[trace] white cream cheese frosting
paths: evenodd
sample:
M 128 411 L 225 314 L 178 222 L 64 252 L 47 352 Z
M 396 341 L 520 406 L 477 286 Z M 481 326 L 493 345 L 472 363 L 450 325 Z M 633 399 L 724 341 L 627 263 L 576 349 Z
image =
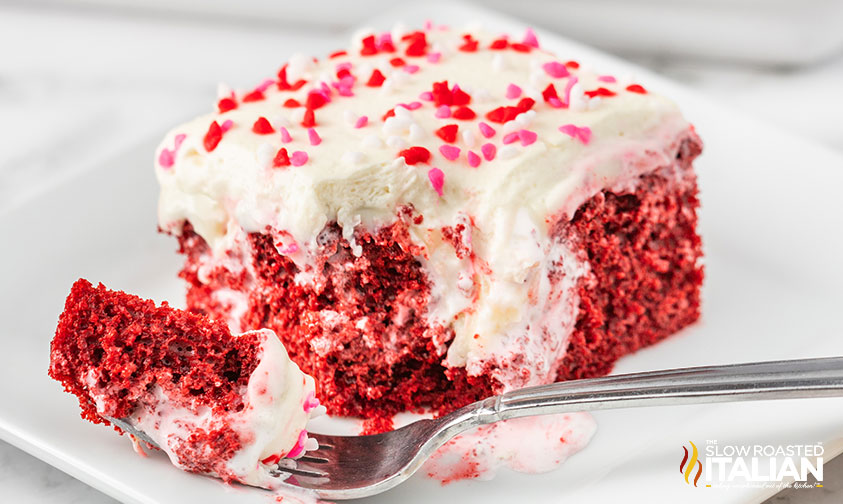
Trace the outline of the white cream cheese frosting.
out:
M 674 103 L 634 83 L 598 73 L 539 48 L 531 31 L 523 41 L 490 34 L 431 26 L 416 34 L 362 32 L 348 50 L 319 61 L 296 55 L 284 68 L 285 75 L 246 92 L 222 91 L 218 107 L 234 109 L 205 115 L 171 130 L 157 151 L 156 173 L 160 184 L 159 225 L 176 235 L 187 220 L 221 260 L 245 232 L 269 232 L 278 237 L 279 251 L 305 270 L 317 248 L 315 239 L 328 223 L 337 222 L 352 245 L 355 228 L 373 229 L 394 222 L 399 206 L 410 205 L 425 218 L 408 229 L 432 286 L 427 320 L 455 329 L 445 362 L 451 366 L 466 366 L 470 375 L 501 364 L 515 351 L 532 367 L 527 374 L 498 371 L 497 377 L 508 389 L 551 380 L 576 317 L 575 281 L 588 272 L 588 265 L 547 234 L 551 217 L 572 216 L 579 205 L 602 189 L 622 184 L 669 162 L 689 126 Z M 473 258 L 459 257 L 452 244 L 442 239 L 441 229 L 468 223 L 460 239 L 473 251 Z M 463 105 L 437 104 L 433 84 L 445 81 L 451 95 L 466 93 L 471 99 Z M 503 123 L 495 109 L 523 105 L 527 97 L 535 102 Z M 410 147 L 427 149 L 430 158 L 416 163 L 399 153 Z M 551 268 L 562 268 L 567 278 L 563 286 L 549 286 L 546 276 Z M 308 122 L 308 108 L 284 106 L 305 103 L 315 94 L 314 123 Z M 439 129 L 452 125 L 458 126 L 453 138 Z M 540 339 L 541 327 L 550 330 L 553 337 Z

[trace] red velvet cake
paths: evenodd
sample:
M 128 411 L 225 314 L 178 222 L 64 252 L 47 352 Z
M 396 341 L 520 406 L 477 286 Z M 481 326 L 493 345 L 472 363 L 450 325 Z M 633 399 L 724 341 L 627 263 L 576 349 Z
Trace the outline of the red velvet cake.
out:
M 181 275 L 188 284 L 188 309 L 226 323 L 235 331 L 272 329 L 295 363 L 315 378 L 317 394 L 330 413 L 366 417 L 373 430 L 388 429 L 393 413 L 430 408 L 440 413 L 508 389 L 608 373 L 618 358 L 670 335 L 698 319 L 702 273 L 700 240 L 696 232 L 697 186 L 692 163 L 701 150 L 701 140 L 673 103 L 632 80 L 595 72 L 564 56 L 543 51 L 531 30 L 522 38 L 429 26 L 422 30 L 359 34 L 351 47 L 321 60 L 297 54 L 257 88 L 234 91 L 222 87 L 214 112 L 172 130 L 157 151 L 156 173 L 160 184 L 159 219 L 160 229 L 177 237 L 186 261 Z
M 213 321 L 204 316 L 172 309 L 165 303 L 158 307 L 151 301 L 94 286 L 82 278 L 73 285 L 51 346 L 50 376 L 62 383 L 67 391 L 78 396 L 83 417 L 95 423 L 109 424 L 112 418 L 129 424 L 166 452 L 174 464 L 186 470 L 218 476 L 225 480 L 267 487 L 277 486 L 280 480 L 270 475 L 282 457 L 298 457 L 307 449 L 315 449 L 314 440 L 308 438 L 305 424 L 318 407 L 312 378 L 305 375 L 288 358 L 277 337 L 269 330 L 256 330 L 234 337 L 224 323 Z

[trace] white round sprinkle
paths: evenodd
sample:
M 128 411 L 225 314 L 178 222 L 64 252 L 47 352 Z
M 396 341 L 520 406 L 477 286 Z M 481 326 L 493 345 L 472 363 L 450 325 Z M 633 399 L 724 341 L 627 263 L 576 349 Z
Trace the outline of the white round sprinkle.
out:
M 259 166 L 264 167 L 268 167 L 275 155 L 275 151 L 272 145 L 268 143 L 264 142 L 259 145 L 256 152 L 256 155 Z
M 408 139 L 412 142 L 417 142 L 425 138 L 425 131 L 418 124 L 414 123 L 410 125 Z
M 471 129 L 463 129 L 461 134 L 464 144 L 468 147 L 474 147 L 476 144 L 476 136 Z
M 501 148 L 498 152 L 498 156 L 502 159 L 509 159 L 519 154 L 519 150 L 517 146 L 510 144 L 511 145 L 506 145 Z
M 307 77 L 308 71 L 312 69 L 314 65 L 313 58 L 302 53 L 295 53 L 290 59 L 287 68 L 287 80 L 292 83 Z
M 538 102 L 543 102 L 543 97 L 541 91 L 535 87 L 531 86 L 526 86 L 523 91 L 525 96 L 530 98 Z
M 397 118 L 401 118 L 412 119 L 412 112 L 408 109 L 404 107 L 398 106 L 396 106 L 394 110 L 396 119 Z
M 403 149 L 408 146 L 407 142 L 402 138 L 396 135 L 392 135 L 387 138 L 386 143 L 389 147 L 396 149 Z
M 394 41 L 399 41 L 403 35 L 408 34 L 408 29 L 407 25 L 399 21 L 393 27 L 391 31 L 391 36 Z
M 373 149 L 380 148 L 384 145 L 382 141 L 376 134 L 369 134 L 361 140 L 361 145 L 364 149 Z
M 370 27 L 363 27 L 353 32 L 351 37 L 352 41 L 352 45 L 359 51 L 362 47 L 363 43 L 363 39 L 371 35 L 375 34 L 375 30 Z
M 391 117 L 387 118 L 382 127 L 382 130 L 385 134 L 390 135 L 404 134 L 408 131 L 413 121 L 412 117 L 406 116 L 401 116 L 396 112 L 403 107 L 395 107 L 396 115 Z

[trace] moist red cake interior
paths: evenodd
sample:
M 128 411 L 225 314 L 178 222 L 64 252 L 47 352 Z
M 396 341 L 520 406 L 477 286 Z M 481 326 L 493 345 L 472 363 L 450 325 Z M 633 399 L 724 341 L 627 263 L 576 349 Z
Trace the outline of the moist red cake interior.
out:
M 298 268 L 277 250 L 268 234 L 252 233 L 243 256 L 233 258 L 252 265 L 236 275 L 220 266 L 200 275 L 201 260 L 210 254 L 207 245 L 186 222 L 180 237 L 180 250 L 187 258 L 181 276 L 188 281 L 188 309 L 225 321 L 231 308 L 218 302 L 213 292 L 230 289 L 248 294 L 248 306 L 239 323 L 245 328 L 273 328 L 296 363 L 316 379 L 318 396 L 332 414 L 368 417 L 371 430 L 389 429 L 389 418 L 396 412 L 428 407 L 441 414 L 499 391 L 501 385 L 485 374 L 469 377 L 463 368 L 447 368 L 442 364 L 453 332 L 429 325 L 424 314 L 431 293 L 415 248 L 407 236 L 405 220 L 424 218 L 403 211 L 395 223 L 376 231 L 357 230 L 354 239 L 364 253 L 356 257 L 336 224 L 330 224 L 320 235 L 314 283 L 295 283 Z M 558 379 L 583 378 L 608 374 L 618 357 L 663 339 L 699 318 L 699 289 L 702 282 L 701 243 L 696 231 L 697 187 L 691 164 L 701 148 L 694 134 L 681 144 L 673 162 L 637 179 L 626 191 L 604 190 L 582 204 L 571 220 L 561 215 L 550 221 L 552 238 L 568 242 L 574 253 L 588 260 L 590 272 L 578 282 L 579 312 Z M 365 318 L 363 329 L 357 326 Z
M 191 409 L 206 405 L 216 413 L 241 410 L 244 406 L 241 393 L 257 364 L 258 341 L 256 334 L 233 337 L 226 325 L 198 314 L 173 309 L 165 303 L 157 307 L 154 302 L 121 292 L 108 290 L 101 284 L 95 287 L 88 280 L 80 279 L 74 284 L 65 304 L 51 348 L 50 376 L 63 384 L 66 390 L 79 398 L 83 417 L 95 423 L 109 423 L 98 415 L 91 393 L 105 398 L 105 414 L 114 418 L 127 418 L 138 405 L 148 404 L 153 386 L 158 386 L 170 400 Z M 86 378 L 92 374 L 96 377 L 96 385 L 90 386 Z

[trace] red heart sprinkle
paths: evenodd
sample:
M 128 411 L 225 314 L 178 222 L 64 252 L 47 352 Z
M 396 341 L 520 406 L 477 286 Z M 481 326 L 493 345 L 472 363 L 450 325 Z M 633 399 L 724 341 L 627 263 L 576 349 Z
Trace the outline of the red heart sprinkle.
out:
M 398 153 L 398 157 L 404 157 L 405 162 L 409 165 L 414 165 L 418 163 L 426 163 L 430 158 L 430 152 L 426 148 L 418 146 L 414 146 L 403 150 Z
M 204 137 L 203 142 L 206 151 L 210 152 L 214 150 L 219 143 L 222 137 L 222 131 L 219 125 L 215 120 L 210 125 L 208 130 Z
M 456 124 L 451 124 L 442 127 L 436 130 L 435 134 L 447 143 L 454 143 L 457 135 L 459 126 Z

